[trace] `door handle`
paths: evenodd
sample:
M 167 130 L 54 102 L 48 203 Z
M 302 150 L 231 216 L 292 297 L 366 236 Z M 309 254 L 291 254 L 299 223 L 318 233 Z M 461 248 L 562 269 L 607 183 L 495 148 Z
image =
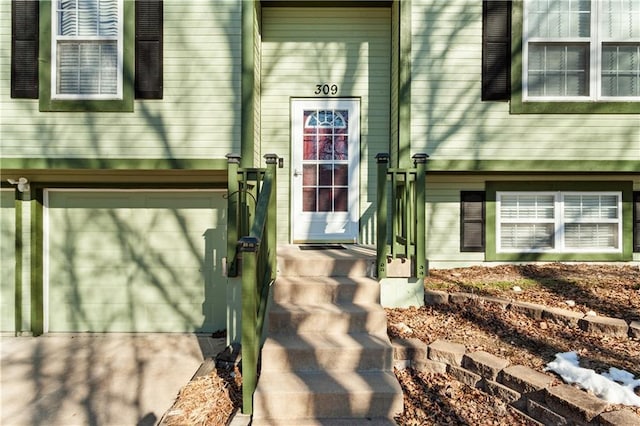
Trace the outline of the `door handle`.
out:
M 300 170 L 296 169 L 295 168 L 293 173 L 294 177 L 296 177 L 302 175 L 302 172 Z

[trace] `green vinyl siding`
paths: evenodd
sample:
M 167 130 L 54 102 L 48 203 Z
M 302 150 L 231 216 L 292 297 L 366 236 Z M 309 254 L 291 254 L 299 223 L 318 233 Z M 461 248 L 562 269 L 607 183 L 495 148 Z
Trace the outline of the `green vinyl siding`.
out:
M 260 167 L 259 144 L 255 142 L 259 140 L 259 94 L 260 50 L 261 46 L 259 37 L 260 3 L 256 2 L 242 1 L 242 60 L 241 70 L 242 74 L 241 91 L 242 107 L 241 105 L 242 125 L 240 131 L 241 149 L 233 154 L 240 154 L 240 166 L 245 167 Z
M 392 13 L 391 24 L 392 32 L 390 77 L 391 81 L 390 94 L 391 105 L 390 106 L 390 139 L 388 151 L 381 151 L 390 154 L 390 166 L 397 165 L 399 136 L 399 120 L 400 86 L 400 67 L 399 63 L 400 51 L 400 31 L 401 23 L 399 2 L 392 3 Z
M 253 12 L 253 20 L 252 24 L 253 30 L 253 46 L 252 50 L 253 56 L 253 117 L 254 121 L 253 132 L 253 139 L 252 141 L 254 153 L 253 162 L 256 167 L 264 167 L 264 160 L 260 151 L 261 111 L 260 107 L 261 105 L 260 99 L 261 91 L 261 51 L 262 47 L 261 40 L 261 20 L 262 18 L 260 4 L 255 1 Z
M 407 0 L 399 2 L 397 11 L 399 19 L 398 38 L 398 78 L 397 83 L 398 87 L 397 124 L 398 135 L 397 148 L 392 149 L 392 152 L 397 149 L 397 154 L 395 162 L 392 155 L 392 164 L 396 164 L 400 167 L 412 167 L 411 152 L 411 97 L 413 92 L 412 87 L 412 71 L 411 67 L 412 59 L 411 55 L 412 47 L 412 35 L 411 0 Z
M 16 282 L 15 278 L 16 260 L 16 225 L 15 202 L 15 190 L 0 190 L 0 269 L 2 273 L 0 277 L 0 332 L 15 332 L 15 311 L 16 297 L 15 286 Z
M 473 176 L 437 176 L 427 175 L 426 188 L 427 193 L 426 216 L 426 254 L 429 268 L 442 268 L 466 266 L 484 261 L 484 253 L 478 252 L 460 252 L 460 191 L 469 191 L 484 190 L 484 181 Z
M 452 160 L 476 162 L 500 160 L 513 162 L 513 170 L 523 170 L 519 165 L 518 160 L 558 160 L 558 171 L 562 171 L 562 161 L 595 161 L 640 160 L 640 128 L 637 114 L 534 114 L 518 115 L 510 114 L 510 104 L 506 102 L 481 102 L 482 2 L 473 0 L 411 0 L 412 15 L 411 138 L 411 152 L 427 152 L 433 161 L 443 165 Z
M 187 2 L 169 1 L 164 2 L 164 96 L 162 100 L 140 100 L 134 102 L 133 112 L 88 113 L 78 112 L 38 112 L 38 100 L 10 99 L 9 92 L 11 29 L 11 2 L 0 2 L 0 79 L 5 82 L 0 87 L 0 125 L 2 129 L 3 156 L 22 158 L 77 158 L 130 159 L 140 158 L 183 159 L 224 159 L 225 154 L 240 151 L 240 127 L 241 2 L 234 0 L 191 0 Z
M 45 286 L 47 290 L 48 331 L 189 332 L 210 332 L 225 328 L 226 279 L 222 272 L 222 259 L 226 254 L 226 203 L 221 192 L 201 191 L 164 192 L 146 191 L 49 191 L 45 225 L 46 256 L 48 267 Z
M 632 185 L 636 192 L 640 187 L 640 174 L 598 175 L 596 182 L 593 175 L 584 174 L 574 175 L 538 174 L 531 176 L 500 174 L 484 174 L 486 175 L 428 173 L 426 179 L 427 202 L 426 207 L 426 237 L 427 257 L 429 268 L 446 268 L 476 265 L 485 261 L 498 262 L 545 260 L 550 261 L 570 260 L 599 261 L 627 260 L 640 261 L 640 254 L 634 253 L 632 257 L 629 251 L 631 232 L 630 202 L 628 200 Z M 538 254 L 539 259 L 523 256 L 495 256 L 495 222 L 495 207 L 491 204 L 489 192 L 495 194 L 496 188 L 522 191 L 546 189 L 581 191 L 603 190 L 612 191 L 622 191 L 624 195 L 623 227 L 624 252 L 616 259 L 609 255 L 590 254 L 572 258 L 564 254 Z M 460 252 L 460 191 L 487 191 L 487 213 L 485 226 L 487 243 L 486 254 L 481 252 Z
M 360 214 L 361 220 L 361 243 L 374 243 L 375 183 L 376 179 L 375 154 L 389 151 L 391 12 L 390 8 L 321 8 L 307 7 L 299 8 L 263 7 L 262 12 L 261 115 L 261 152 L 290 158 L 290 98 L 315 98 L 316 84 L 336 84 L 339 90 L 335 97 L 360 98 L 361 118 Z M 289 200 L 290 162 L 286 160 L 284 169 L 279 169 L 278 193 L 279 241 L 289 241 Z

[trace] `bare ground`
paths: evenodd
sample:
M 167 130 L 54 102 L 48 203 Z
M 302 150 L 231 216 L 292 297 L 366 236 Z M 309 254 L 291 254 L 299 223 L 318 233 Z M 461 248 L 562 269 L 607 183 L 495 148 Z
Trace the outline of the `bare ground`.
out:
M 474 305 L 453 309 L 447 306 L 387 310 L 389 336 L 419 338 L 428 344 L 440 338 L 464 344 L 468 350 L 482 350 L 507 359 L 514 365 L 518 363 L 541 371 L 557 352 L 578 351 L 583 367 L 593 368 L 599 372 L 615 367 L 627 370 L 640 377 L 640 340 L 590 335 L 582 331 L 543 321 L 537 321 L 523 315 L 488 304 L 481 307 Z M 431 271 L 425 282 L 426 288 L 452 291 L 462 291 L 519 300 L 583 312 L 593 311 L 599 315 L 640 321 L 640 268 L 632 266 L 577 264 L 553 264 L 540 265 L 511 265 L 491 267 L 477 267 Z M 405 403 L 404 413 L 395 419 L 401 425 L 528 425 L 532 423 L 503 402 L 459 382 L 447 375 L 423 373 L 409 369 L 395 372 L 404 391 Z M 241 405 L 239 372 L 215 371 L 198 383 L 189 385 L 182 390 L 173 409 L 183 417 L 170 424 L 197 424 L 224 425 L 230 414 L 238 410 Z M 513 286 L 521 287 L 522 291 L 514 293 Z M 576 306 L 570 306 L 567 301 L 574 301 Z M 640 408 L 633 408 L 635 412 L 640 415 Z

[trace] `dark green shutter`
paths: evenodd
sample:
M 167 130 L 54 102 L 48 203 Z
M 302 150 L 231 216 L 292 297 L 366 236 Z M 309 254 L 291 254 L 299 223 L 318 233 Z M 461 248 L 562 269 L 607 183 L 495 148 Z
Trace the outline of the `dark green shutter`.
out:
M 511 13 L 512 9 L 511 1 L 483 1 L 482 72 L 482 100 L 493 101 L 506 101 L 510 100 L 511 46 Z
M 633 252 L 640 252 L 640 192 L 634 192 L 633 195 L 634 204 L 633 205 Z
M 136 54 L 135 65 L 135 99 L 162 99 L 163 95 L 163 2 L 154 0 L 136 0 L 135 10 L 136 18 L 135 50 Z
M 461 209 L 460 216 L 461 220 L 460 227 L 460 252 L 482 252 L 485 248 L 485 193 L 482 191 L 461 191 Z
M 38 83 L 39 5 L 39 1 L 27 0 L 25 1 L 12 1 L 12 30 L 11 53 L 11 98 L 19 98 L 38 99 Z

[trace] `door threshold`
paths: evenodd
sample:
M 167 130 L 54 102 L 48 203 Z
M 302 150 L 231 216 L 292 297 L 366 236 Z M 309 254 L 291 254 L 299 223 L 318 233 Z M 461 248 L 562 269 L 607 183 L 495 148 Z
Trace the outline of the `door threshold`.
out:
M 325 243 L 320 244 L 318 243 L 313 243 L 309 244 L 299 244 L 298 246 L 299 250 L 346 250 L 346 248 L 343 244 Z

